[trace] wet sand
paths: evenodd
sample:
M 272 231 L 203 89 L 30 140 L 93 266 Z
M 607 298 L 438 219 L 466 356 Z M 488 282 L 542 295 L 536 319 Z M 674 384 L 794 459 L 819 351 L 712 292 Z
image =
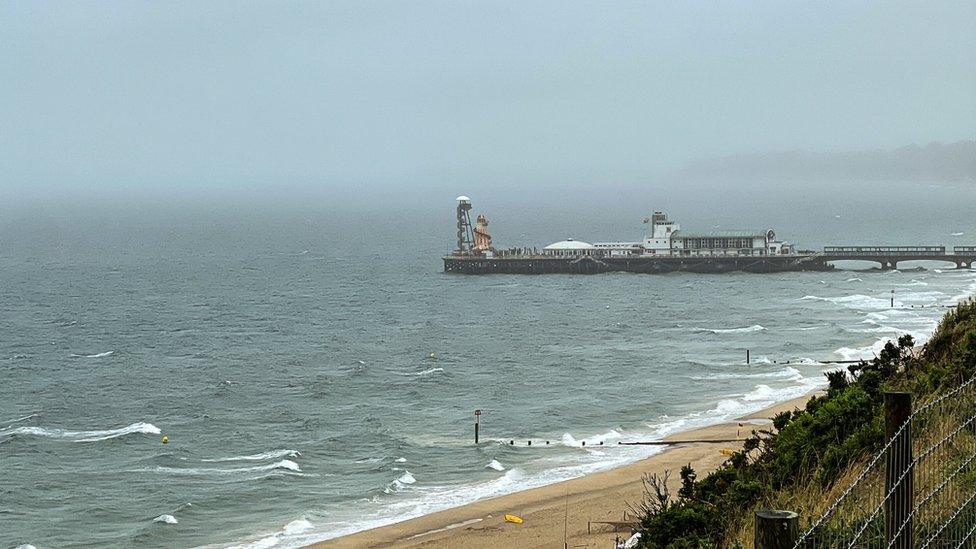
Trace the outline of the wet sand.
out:
M 610 548 L 616 536 L 625 539 L 631 534 L 628 527 L 614 533 L 611 526 L 590 523 L 601 521 L 623 521 L 629 505 L 636 505 L 643 496 L 642 474 L 648 473 L 663 474 L 666 469 L 671 471 L 670 485 L 672 494 L 677 494 L 680 467 L 690 463 L 701 476 L 719 466 L 728 457 L 720 452 L 723 448 L 738 449 L 742 444 L 734 442 L 697 442 L 669 446 L 661 453 L 625 466 L 554 484 L 487 499 L 393 524 L 318 543 L 310 547 L 326 548 L 422 547 L 427 548 L 561 548 Z M 780 411 L 803 407 L 812 394 L 787 401 L 732 421 L 674 434 L 666 440 L 714 440 L 744 438 L 753 429 L 768 425 L 769 419 Z M 504 522 L 504 514 L 515 514 L 525 519 L 521 525 Z

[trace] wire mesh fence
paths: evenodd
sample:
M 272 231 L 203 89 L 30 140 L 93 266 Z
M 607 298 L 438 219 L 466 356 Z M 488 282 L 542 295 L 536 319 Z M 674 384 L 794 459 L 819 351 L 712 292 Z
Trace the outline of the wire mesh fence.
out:
M 910 398 L 906 393 L 886 394 L 886 442 L 882 449 L 868 459 L 862 470 L 842 493 L 801 535 L 793 549 L 821 547 L 878 548 L 951 548 L 976 547 L 976 377 L 910 411 Z

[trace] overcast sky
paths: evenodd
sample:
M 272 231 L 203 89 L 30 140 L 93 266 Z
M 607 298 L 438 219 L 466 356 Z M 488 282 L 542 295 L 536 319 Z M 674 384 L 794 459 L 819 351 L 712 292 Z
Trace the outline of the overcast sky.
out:
M 492 181 L 523 185 L 640 179 L 700 157 L 787 149 L 836 150 L 873 148 L 974 138 L 976 119 L 976 5 L 972 2 L 572 2 L 211 2 L 41 2 L 1 0 L 0 5 L 0 189 L 9 200 L 30 189 L 89 192 L 110 189 L 264 188 L 403 189 Z

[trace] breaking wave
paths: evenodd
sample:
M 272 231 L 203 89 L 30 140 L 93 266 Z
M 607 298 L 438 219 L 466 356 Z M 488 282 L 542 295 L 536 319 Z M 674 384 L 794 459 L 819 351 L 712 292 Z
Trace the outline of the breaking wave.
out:
M 399 375 L 408 376 L 425 376 L 444 371 L 444 369 L 439 367 L 434 367 L 436 368 L 432 368 L 419 372 L 410 372 L 402 373 Z
M 32 427 L 19 427 L 10 429 L 0 430 L 0 436 L 35 436 L 70 440 L 74 442 L 93 442 L 111 439 L 132 434 L 161 434 L 160 429 L 150 423 L 138 422 L 122 428 L 110 430 L 78 431 L 72 431 L 54 428 Z
M 824 297 L 808 295 L 800 298 L 801 301 L 806 300 L 811 300 L 827 302 L 843 306 L 854 309 L 878 309 L 891 307 L 888 299 L 877 298 L 861 294 L 855 294 L 853 295 L 837 297 Z
M 178 520 L 172 515 L 168 514 L 163 514 L 153 519 L 153 522 L 168 524 L 177 524 Z
M 258 466 L 238 468 L 179 468 L 158 466 L 153 468 L 142 469 L 141 472 L 152 472 L 164 474 L 192 476 L 224 475 L 259 472 L 265 472 L 280 469 L 296 472 L 302 472 L 297 462 L 285 459 L 271 464 Z
M 110 356 L 114 354 L 114 350 L 104 352 L 95 354 L 88 355 L 74 354 L 69 355 L 75 358 L 100 358 Z
M 487 468 L 492 469 L 496 471 L 505 471 L 505 467 L 498 461 L 493 459 L 484 467 Z
M 202 462 L 222 462 L 245 461 L 260 461 L 277 459 L 287 457 L 300 457 L 301 453 L 297 450 L 279 449 L 262 453 L 249 455 L 210 459 L 201 459 Z
M 696 376 L 690 378 L 694 380 L 723 380 L 746 379 L 783 379 L 798 380 L 804 377 L 802 373 L 794 368 L 790 367 L 785 368 L 774 372 L 752 373 L 743 373 L 739 374 L 731 373 L 720 373 L 702 376 Z M 813 362 L 809 364 L 817 364 Z
M 402 475 L 387 485 L 383 492 L 390 494 L 397 493 L 403 490 L 406 486 L 411 485 L 416 483 L 416 478 L 408 471 L 404 471 Z
M 716 334 L 735 333 L 746 333 L 762 331 L 766 330 L 766 328 L 758 324 L 747 327 L 742 328 L 724 329 L 712 329 L 706 330 Z

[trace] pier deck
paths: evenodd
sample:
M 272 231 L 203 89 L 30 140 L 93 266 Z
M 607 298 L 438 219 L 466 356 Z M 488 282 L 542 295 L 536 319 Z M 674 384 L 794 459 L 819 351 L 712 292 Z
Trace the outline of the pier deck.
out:
M 662 273 L 682 271 L 703 273 L 746 272 L 762 273 L 800 271 L 826 271 L 834 268 L 833 263 L 839 261 L 867 261 L 877 263 L 884 269 L 895 269 L 901 261 L 937 261 L 951 263 L 958 268 L 971 268 L 976 260 L 976 246 L 957 246 L 950 251 L 941 246 L 833 246 L 817 252 L 782 255 L 757 255 L 617 256 L 596 254 L 573 257 L 533 254 L 514 254 L 500 253 L 492 257 L 481 255 L 450 255 L 443 258 L 445 272 L 462 274 L 593 274 L 608 272 Z

